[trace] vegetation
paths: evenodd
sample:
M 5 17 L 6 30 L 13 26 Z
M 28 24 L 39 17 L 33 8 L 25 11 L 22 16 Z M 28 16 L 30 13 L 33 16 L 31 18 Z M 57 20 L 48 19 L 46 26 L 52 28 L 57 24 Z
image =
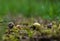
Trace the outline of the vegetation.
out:
M 0 41 L 1 41 L 6 40 L 4 39 L 2 40 L 2 36 L 5 38 L 6 35 L 8 34 L 9 38 L 7 37 L 8 40 L 6 41 L 10 40 L 11 41 L 15 40 L 13 41 L 19 41 L 19 38 L 18 40 L 16 36 L 15 38 L 16 34 L 19 36 L 20 36 L 22 35 L 18 35 L 20 34 L 15 32 L 16 29 L 12 29 L 15 31 L 13 31 L 14 35 L 11 34 L 13 33 L 9 34 L 8 33 L 4 35 L 2 34 L 4 34 L 6 29 L 9 30 L 7 28 L 8 22 L 12 22 L 10 21 L 14 22 L 15 28 L 17 24 L 18 26 L 18 24 L 21 25 L 25 25 L 23 26 L 24 30 L 23 28 L 24 31 L 21 32 L 27 31 L 25 32 L 29 35 L 27 35 L 30 40 L 32 39 L 31 37 L 35 37 L 34 33 L 35 34 L 38 33 L 41 37 L 41 35 L 44 36 L 45 35 L 51 37 L 51 36 L 59 38 L 57 37 L 60 36 L 60 31 L 59 33 L 60 29 L 59 31 L 60 27 L 60 26 L 57 25 L 60 25 L 59 22 L 60 24 L 60 13 L 59 15 L 60 11 L 60 0 L 0 0 Z M 39 29 L 37 28 L 40 28 L 40 27 L 36 28 L 36 30 L 32 30 L 29 28 L 32 24 L 33 25 L 34 22 L 36 22 L 40 23 L 42 28 L 40 30 L 39 32 Z M 53 23 L 52 28 L 51 30 L 51 26 L 50 28 L 51 25 L 49 25 L 49 24 L 49 22 Z M 27 25 L 30 25 L 26 27 L 25 24 Z M 17 30 L 17 32 L 19 31 L 21 30 Z M 38 29 L 38 31 L 36 31 L 37 29 Z M 24 34 L 23 35 L 25 38 Z M 13 37 L 12 39 L 10 38 Z M 48 26 L 46 25 L 48 25 L 50 26 Z M 8 30 L 7 32 L 9 32 Z M 40 19 L 41 18 L 43 19 Z M 28 23 L 29 24 L 27 24 L 27 23 Z M 21 28 L 22 28 L 22 27 L 21 26 Z M 27 28 L 24 28 L 25 27 Z M 47 29 L 47 27 L 48 27 L 48 28 Z M 42 30 L 44 31 L 41 31 Z M 28 31 L 29 31 L 29 32 L 28 33 Z M 53 32 L 52 33 L 52 31 L 53 31 Z M 39 39 L 38 38 L 38 40 L 39 40 Z M 59 40 L 59 39 L 58 38 L 58 40 Z M 31 38 L 31 39 L 30 39 L 30 38 Z
M 3 17 L 7 15 L 9 16 L 12 15 L 10 16 L 15 16 L 20 14 L 24 14 L 23 15 L 28 17 L 35 16 L 41 16 L 43 18 L 60 18 L 60 13 L 59 15 L 60 11 L 60 7 L 59 9 L 60 5 L 60 1 L 58 0 L 9 0 L 11 1 L 7 0 L 0 0 L 0 17 Z
M 5 34 L 4 34 L 2 39 L 3 39 L 3 41 L 24 41 L 25 40 L 25 41 L 55 41 L 56 40 L 56 41 L 60 41 L 60 23 L 57 23 L 56 21 L 45 21 L 46 23 L 45 24 L 43 23 L 44 21 L 42 23 L 40 22 L 38 23 L 38 20 L 36 21 L 36 23 L 34 23 L 34 19 L 33 22 L 31 22 L 29 20 L 27 20 L 28 22 L 26 22 L 24 23 L 24 21 L 26 21 L 26 20 L 24 20 L 21 22 L 19 23 L 19 25 L 18 24 L 15 25 L 15 24 L 13 25 L 13 23 L 9 24 L 8 28 L 6 30 Z M 42 19 L 41 19 L 42 20 Z M 23 22 L 23 23 L 22 22 Z M 30 23 L 30 24 L 29 24 Z M 28 25 L 27 24 L 28 24 Z M 49 25 L 48 25 L 49 24 Z M 36 39 L 36 40 L 35 40 Z

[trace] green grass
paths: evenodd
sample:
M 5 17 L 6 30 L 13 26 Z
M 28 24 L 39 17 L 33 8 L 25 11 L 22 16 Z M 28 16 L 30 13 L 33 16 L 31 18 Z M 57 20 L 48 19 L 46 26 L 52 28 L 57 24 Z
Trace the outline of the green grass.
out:
M 0 0 L 0 17 L 4 17 L 6 15 L 10 15 L 15 16 L 20 14 L 24 14 L 23 15 L 28 17 L 35 16 L 39 16 L 44 17 L 45 15 L 45 17 L 49 16 L 50 18 L 54 18 L 58 16 L 59 18 L 60 16 L 59 12 L 60 14 L 60 1 L 58 0 L 51 0 L 53 1 L 49 0 Z

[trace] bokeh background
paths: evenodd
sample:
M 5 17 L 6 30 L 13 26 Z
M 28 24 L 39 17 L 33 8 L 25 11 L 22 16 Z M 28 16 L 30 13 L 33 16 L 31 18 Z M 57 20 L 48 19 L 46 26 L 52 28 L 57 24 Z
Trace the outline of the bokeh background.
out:
M 0 0 L 0 41 L 1 41 L 2 38 L 1 38 L 6 28 L 4 27 L 7 26 L 6 22 L 7 24 L 9 20 L 10 21 L 14 18 L 12 17 L 16 17 L 20 15 L 20 16 L 23 15 L 25 17 L 36 17 L 37 16 L 38 17 L 39 16 L 45 19 L 53 19 L 51 20 L 55 19 L 59 19 L 60 21 L 60 0 Z
M 11 15 L 16 16 L 20 14 L 24 14 L 23 15 L 28 17 L 35 16 L 48 17 L 55 18 L 56 17 L 60 17 L 60 13 L 59 15 L 60 11 L 60 0 L 0 0 L 0 17 L 3 17 L 10 14 Z

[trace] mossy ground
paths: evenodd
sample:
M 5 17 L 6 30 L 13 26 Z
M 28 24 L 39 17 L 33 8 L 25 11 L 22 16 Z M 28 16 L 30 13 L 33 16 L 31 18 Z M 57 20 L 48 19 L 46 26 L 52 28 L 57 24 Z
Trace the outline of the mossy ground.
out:
M 2 29 L 4 30 L 2 32 L 1 35 L 2 35 L 1 37 L 3 37 L 3 41 L 51 41 L 52 40 L 60 41 L 59 35 L 60 36 L 60 23 L 56 21 L 53 20 L 53 21 L 50 21 L 50 20 L 44 20 L 44 21 L 42 19 L 39 20 L 39 19 L 35 19 L 34 17 L 33 19 L 23 19 L 24 20 L 19 22 L 19 21 L 16 21 L 15 26 L 12 29 L 9 29 L 8 26 L 7 26 L 8 24 L 6 25 L 6 28 L 4 29 L 4 25 Z M 29 27 L 33 26 L 34 23 L 36 22 L 40 24 L 40 26 L 38 26 L 36 25 L 36 29 L 33 29 L 33 27 L 32 28 Z M 52 23 L 52 25 L 48 25 L 48 24 Z M 17 25 L 20 25 L 20 27 L 17 27 Z M 41 22 L 39 22 L 40 20 Z M 4 35 L 3 33 L 5 33 Z M 28 21 L 31 20 L 31 21 Z M 50 26 L 50 29 L 49 26 Z M 8 30 L 6 31 L 6 30 Z M 9 31 L 9 30 L 11 30 Z M 41 20 L 42 20 L 42 21 Z M 42 22 L 43 21 L 43 22 Z M 8 28 L 8 29 L 7 29 Z M 2 38 L 1 39 L 2 39 Z M 36 40 L 35 39 L 36 39 Z M 45 39 L 45 40 L 44 40 Z

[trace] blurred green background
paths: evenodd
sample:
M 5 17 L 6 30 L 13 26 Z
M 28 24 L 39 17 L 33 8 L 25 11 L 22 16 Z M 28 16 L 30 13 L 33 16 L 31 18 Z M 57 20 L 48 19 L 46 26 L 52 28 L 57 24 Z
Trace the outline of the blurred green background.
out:
M 16 16 L 20 14 L 22 14 L 27 17 L 36 16 L 40 16 L 44 18 L 55 18 L 60 17 L 60 0 L 0 0 L 0 17 L 3 17 L 7 15 L 10 16 L 8 15 Z
M 7 27 L 7 23 L 6 25 L 7 21 L 8 21 L 12 18 L 10 17 L 14 17 L 17 16 L 21 14 L 25 16 L 23 17 L 30 17 L 34 16 L 32 17 L 39 16 L 46 19 L 53 19 L 58 18 L 59 20 L 60 16 L 60 0 L 0 0 L 0 40 L 1 41 L 2 38 L 1 37 L 3 34 L 6 28 L 3 27 Z M 4 23 L 1 24 L 2 21 Z

